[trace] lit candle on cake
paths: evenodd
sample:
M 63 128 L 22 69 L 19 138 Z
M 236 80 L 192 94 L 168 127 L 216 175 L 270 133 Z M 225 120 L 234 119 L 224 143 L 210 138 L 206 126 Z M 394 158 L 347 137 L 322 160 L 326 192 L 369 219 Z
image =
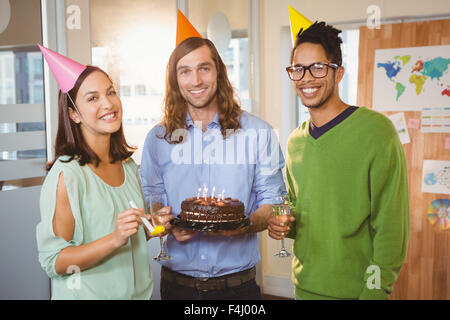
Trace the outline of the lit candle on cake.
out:
M 207 200 L 207 192 L 208 190 L 205 185 L 203 192 L 203 196 L 205 201 Z
M 223 188 L 221 196 L 223 202 L 224 198 L 224 190 Z
M 197 199 L 198 200 L 200 198 L 201 186 L 198 190 Z
M 214 199 L 215 187 L 214 185 L 213 187 L 211 197 L 212 201 Z

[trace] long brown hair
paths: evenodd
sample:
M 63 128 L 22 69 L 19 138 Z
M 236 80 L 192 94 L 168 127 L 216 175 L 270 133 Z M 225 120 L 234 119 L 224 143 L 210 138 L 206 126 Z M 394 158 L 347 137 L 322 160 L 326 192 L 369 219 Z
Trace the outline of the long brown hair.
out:
M 228 78 L 226 67 L 213 43 L 210 40 L 197 37 L 193 37 L 185 40 L 178 45 L 172 53 L 169 60 L 166 71 L 166 91 L 164 99 L 164 115 L 162 120 L 162 124 L 165 128 L 165 133 L 163 137 L 168 143 L 174 144 L 183 142 L 183 136 L 180 136 L 178 140 L 172 138 L 172 134 L 175 130 L 186 128 L 186 122 L 187 108 L 185 99 L 182 96 L 178 85 L 176 67 L 179 60 L 191 52 L 205 45 L 210 49 L 211 56 L 217 70 L 217 88 L 216 97 L 219 110 L 219 121 L 221 128 L 221 133 L 225 139 L 227 136 L 227 129 L 236 130 L 240 128 L 240 124 L 239 119 L 242 111 L 238 102 L 234 94 L 233 88 Z
M 69 118 L 69 108 L 75 111 L 75 107 L 72 103 L 68 96 L 75 102 L 79 88 L 86 78 L 92 73 L 96 71 L 102 72 L 112 81 L 108 74 L 98 67 L 92 66 L 87 66 L 87 68 L 81 73 L 74 86 L 68 93 L 63 93 L 59 90 L 58 103 L 58 127 L 55 144 L 55 159 L 46 165 L 46 170 L 49 171 L 58 157 L 66 155 L 70 157 L 66 162 L 71 162 L 75 157 L 81 166 L 91 163 L 98 167 L 101 160 L 98 156 L 89 146 L 84 139 L 80 126 Z M 120 160 L 124 160 L 130 157 L 133 153 L 135 149 L 129 146 L 125 139 L 122 124 L 119 130 L 111 134 L 110 151 L 111 163 Z

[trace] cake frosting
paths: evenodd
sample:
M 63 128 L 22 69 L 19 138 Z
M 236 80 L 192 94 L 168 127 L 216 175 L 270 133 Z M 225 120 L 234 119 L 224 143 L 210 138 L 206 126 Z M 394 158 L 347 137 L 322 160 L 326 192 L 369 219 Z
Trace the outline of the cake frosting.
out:
M 193 198 L 189 198 L 183 201 L 181 205 L 180 219 L 191 222 L 214 223 L 238 222 L 243 220 L 245 216 L 244 213 L 244 204 L 237 199 L 227 198 L 223 199 L 215 198 L 216 197 L 200 198 L 195 197 Z

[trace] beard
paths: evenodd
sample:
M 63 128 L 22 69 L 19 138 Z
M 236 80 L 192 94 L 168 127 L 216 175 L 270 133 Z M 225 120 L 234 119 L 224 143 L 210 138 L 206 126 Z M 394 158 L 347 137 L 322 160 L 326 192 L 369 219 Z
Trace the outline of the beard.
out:
M 317 109 L 324 105 L 331 97 L 332 96 L 332 92 L 329 92 L 327 96 L 322 99 L 318 102 L 314 104 L 308 104 L 310 105 L 305 104 L 304 103 L 305 107 L 312 109 Z
M 186 104 L 190 105 L 191 106 L 196 109 L 202 109 L 210 105 L 212 101 L 216 98 L 217 94 L 217 89 L 212 96 L 211 94 L 211 96 L 205 103 L 201 104 L 194 104 L 192 100 L 191 102 L 191 99 L 184 97 Z
M 335 86 L 335 82 L 333 77 L 333 81 L 330 85 L 329 90 L 327 90 L 324 94 L 324 96 L 318 101 L 319 102 L 306 104 L 302 102 L 303 103 L 305 107 L 312 109 L 317 109 L 321 107 L 326 103 L 329 101 L 333 94 Z

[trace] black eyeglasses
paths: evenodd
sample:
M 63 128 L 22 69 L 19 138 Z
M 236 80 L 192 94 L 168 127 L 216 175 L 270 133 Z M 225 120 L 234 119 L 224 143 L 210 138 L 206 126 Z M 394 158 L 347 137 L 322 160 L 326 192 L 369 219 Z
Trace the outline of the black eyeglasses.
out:
M 328 72 L 328 67 L 335 69 L 339 67 L 337 64 L 329 63 L 321 63 L 317 62 L 307 66 L 298 65 L 286 67 L 286 70 L 288 74 L 290 79 L 294 81 L 300 81 L 304 76 L 307 69 L 310 73 L 314 78 L 322 78 L 327 76 Z

